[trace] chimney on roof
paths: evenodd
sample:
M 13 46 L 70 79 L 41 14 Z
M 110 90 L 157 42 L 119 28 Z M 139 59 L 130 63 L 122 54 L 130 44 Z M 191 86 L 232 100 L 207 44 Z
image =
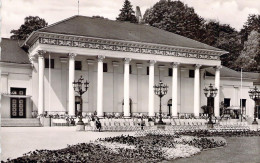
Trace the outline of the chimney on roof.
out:
M 141 24 L 143 22 L 142 17 L 141 11 L 139 6 L 136 6 L 136 17 L 139 24 Z

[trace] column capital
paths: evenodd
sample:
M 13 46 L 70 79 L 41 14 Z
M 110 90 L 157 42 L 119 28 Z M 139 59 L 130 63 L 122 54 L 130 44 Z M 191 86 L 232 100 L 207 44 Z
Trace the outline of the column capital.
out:
M 29 56 L 29 60 L 31 64 L 32 63 L 35 61 L 36 61 L 36 57 L 34 56 Z
M 132 59 L 130 58 L 124 58 L 124 60 L 125 64 L 129 64 Z
M 67 63 L 68 59 L 67 57 L 60 57 L 60 62 L 63 63 Z
M 99 55 L 97 56 L 98 62 L 103 62 L 103 61 L 105 58 L 105 56 Z
M 172 65 L 173 68 L 179 68 L 177 67 L 181 64 L 178 62 L 173 62 Z
M 201 69 L 199 68 L 203 65 L 199 64 L 196 64 L 195 67 L 197 69 Z
M 157 62 L 155 60 L 149 60 L 150 65 L 153 65 Z
M 78 55 L 75 53 L 70 53 L 68 55 L 70 60 L 71 59 L 76 59 L 74 58 Z
M 43 50 L 38 50 L 37 52 L 37 56 L 43 58 L 44 56 L 47 52 Z
M 216 70 L 219 70 L 223 67 L 220 65 L 215 67 Z

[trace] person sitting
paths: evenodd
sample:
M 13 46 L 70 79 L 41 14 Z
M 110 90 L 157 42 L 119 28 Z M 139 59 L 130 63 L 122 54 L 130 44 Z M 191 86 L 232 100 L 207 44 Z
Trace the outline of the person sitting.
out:
M 96 127 L 99 131 L 100 133 L 101 130 L 101 126 L 102 128 L 101 123 L 98 117 L 96 119 Z

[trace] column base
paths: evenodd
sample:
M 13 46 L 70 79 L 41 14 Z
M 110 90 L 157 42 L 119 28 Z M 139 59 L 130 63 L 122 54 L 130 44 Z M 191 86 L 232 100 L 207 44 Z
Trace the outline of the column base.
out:
M 131 116 L 124 116 L 124 119 L 131 119 Z
M 77 124 L 76 127 L 76 131 L 85 131 L 85 125 L 84 124 L 82 125 Z

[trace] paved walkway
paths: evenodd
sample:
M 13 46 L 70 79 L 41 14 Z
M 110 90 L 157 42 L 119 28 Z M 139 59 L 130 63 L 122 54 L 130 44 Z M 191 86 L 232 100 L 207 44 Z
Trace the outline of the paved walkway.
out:
M 33 151 L 37 149 L 61 149 L 67 147 L 67 145 L 72 145 L 87 142 L 101 138 L 120 135 L 125 134 L 134 135 L 134 132 L 88 132 L 90 131 L 82 132 L 76 132 L 76 127 L 1 127 L 1 160 L 5 161 L 9 158 L 16 158 L 30 151 Z

